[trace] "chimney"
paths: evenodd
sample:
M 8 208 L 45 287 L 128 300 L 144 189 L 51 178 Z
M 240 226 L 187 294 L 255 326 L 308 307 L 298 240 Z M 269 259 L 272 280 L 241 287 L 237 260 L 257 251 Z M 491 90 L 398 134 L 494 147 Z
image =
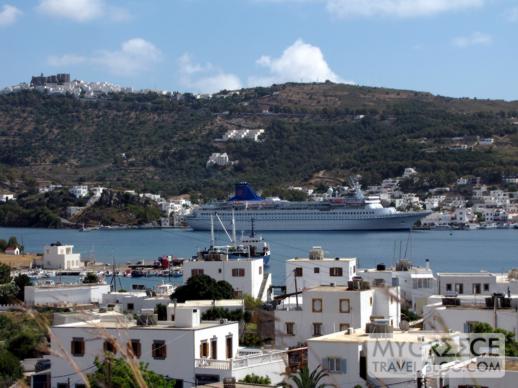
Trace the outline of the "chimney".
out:
M 428 270 L 430 270 L 430 263 L 429 259 L 425 259 L 425 268 Z

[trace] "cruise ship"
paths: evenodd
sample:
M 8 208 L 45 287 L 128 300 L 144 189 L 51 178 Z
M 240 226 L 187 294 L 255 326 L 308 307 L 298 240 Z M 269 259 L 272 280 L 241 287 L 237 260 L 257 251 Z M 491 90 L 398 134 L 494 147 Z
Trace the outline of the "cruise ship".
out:
M 236 230 L 246 230 L 253 219 L 256 230 L 265 231 L 335 231 L 406 230 L 411 229 L 416 222 L 432 213 L 427 211 L 401 212 L 392 207 L 386 208 L 382 206 L 379 197 L 365 197 L 357 183 L 354 188 L 354 195 L 350 197 L 331 198 L 325 201 L 314 201 L 294 202 L 264 198 L 258 196 L 247 182 L 236 183 L 235 195 L 226 201 L 209 203 L 198 208 L 185 220 L 193 230 L 211 230 L 211 218 L 216 217 L 222 221 L 214 226 L 219 230 L 223 230 L 227 226 L 231 226 L 234 218 Z

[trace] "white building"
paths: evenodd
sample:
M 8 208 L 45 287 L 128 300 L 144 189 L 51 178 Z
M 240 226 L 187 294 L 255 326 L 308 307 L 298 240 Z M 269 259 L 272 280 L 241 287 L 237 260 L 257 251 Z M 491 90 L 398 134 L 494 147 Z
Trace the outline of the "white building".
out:
M 351 287 L 335 286 L 320 286 L 304 291 L 300 295 L 293 297 L 279 305 L 275 312 L 275 338 L 276 346 L 280 348 L 291 347 L 304 343 L 307 339 L 351 328 L 363 328 L 372 318 L 385 319 L 390 326 L 398 328 L 400 319 L 399 289 L 395 287 L 372 287 L 366 290 L 359 281 L 351 281 Z
M 310 251 L 308 258 L 294 258 L 287 261 L 285 267 L 287 293 L 291 293 L 323 285 L 347 286 L 349 281 L 355 276 L 357 258 L 324 258 L 324 250 L 320 247 L 313 247 Z M 297 283 L 297 289 L 295 289 L 295 280 Z
M 265 133 L 265 129 L 243 129 L 239 130 L 233 129 L 235 130 L 228 130 L 223 136 L 222 141 L 239 140 L 251 140 L 255 142 L 258 142 L 261 135 Z
M 221 167 L 229 165 L 231 163 L 229 157 L 227 153 L 212 153 L 208 160 L 206 164 L 206 167 L 215 166 L 213 165 L 221 166 Z
M 415 312 L 421 314 L 422 308 L 427 302 L 428 297 L 437 293 L 437 283 L 432 270 L 429 265 L 429 261 L 427 259 L 425 267 L 414 266 L 409 260 L 401 260 L 393 267 L 386 268 L 384 264 L 380 264 L 374 269 L 359 269 L 357 273 L 358 276 L 376 286 L 382 285 L 389 286 L 399 286 L 400 290 L 400 302 L 402 306 Z
M 499 296 L 495 297 L 486 295 L 464 295 L 453 297 L 446 297 L 439 295 L 431 296 L 428 301 L 429 304 L 424 307 L 424 318 L 423 325 L 425 330 L 445 331 L 452 330 L 463 332 L 470 332 L 470 324 L 476 322 L 486 323 L 494 327 L 500 328 L 511 332 L 518 337 L 518 295 L 514 294 L 509 297 L 505 296 Z
M 87 196 L 88 194 L 88 186 L 84 185 L 78 185 L 71 187 L 69 190 L 69 192 L 77 198 L 82 198 Z
M 412 380 L 408 377 L 378 378 L 367 374 L 376 363 L 381 361 L 390 364 L 393 360 L 386 356 L 382 361 L 378 358 L 372 359 L 374 352 L 369 352 L 369 346 L 375 346 L 375 341 L 385 348 L 389 345 L 393 350 L 411 346 L 414 351 L 413 356 L 419 359 L 426 359 L 433 345 L 439 341 L 441 335 L 422 331 L 391 332 L 388 328 L 389 333 L 382 337 L 368 334 L 363 330 L 337 332 L 308 340 L 308 370 L 313 370 L 319 366 L 323 367 L 329 375 L 322 382 L 335 387 L 346 388 L 374 386 L 379 387 L 392 387 L 415 388 L 417 371 L 412 369 L 413 364 L 409 364 L 406 372 L 412 372 Z M 374 325 L 375 330 L 380 328 Z
M 512 276 L 512 271 L 508 274 L 496 274 L 487 272 L 469 273 L 437 273 L 438 290 L 438 294 L 447 296 L 456 295 L 491 295 L 495 293 L 512 294 L 518 294 L 518 279 Z
M 183 273 L 184 281 L 187 282 L 190 277 L 203 274 L 209 276 L 217 281 L 226 281 L 232 285 L 237 297 L 241 297 L 247 294 L 263 301 L 267 301 L 267 296 L 271 283 L 271 274 L 264 271 L 264 264 L 262 258 L 252 259 L 235 259 L 222 258 L 222 259 L 213 261 L 196 259 L 183 261 Z
M 90 319 L 60 324 L 52 326 L 51 349 L 51 388 L 58 388 L 66 385 L 72 387 L 84 384 L 83 376 L 77 371 L 92 371 L 95 357 L 102 358 L 105 351 L 111 351 L 147 364 L 150 370 L 175 379 L 177 388 L 186 388 L 201 384 L 217 382 L 226 377 L 241 379 L 248 374 L 254 373 L 258 375 L 271 377 L 272 383 L 281 383 L 287 363 L 287 355 L 285 351 L 264 351 L 257 349 L 238 349 L 239 330 L 237 322 L 217 321 L 201 321 L 199 309 L 188 308 L 177 308 L 175 321 L 159 321 L 156 325 L 149 316 L 137 322 L 115 313 L 100 314 Z
M 44 251 L 42 263 L 44 269 L 55 269 L 72 270 L 81 269 L 85 266 L 81 261 L 79 253 L 73 253 L 73 245 L 64 245 L 59 242 L 57 242 L 44 247 Z
M 167 315 L 170 320 L 174 321 L 175 313 L 176 309 L 181 308 L 195 308 L 200 311 L 201 317 L 206 312 L 210 310 L 215 308 L 219 308 L 224 309 L 230 311 L 243 311 L 244 313 L 245 308 L 243 299 L 224 299 L 222 300 L 200 300 L 186 301 L 183 303 L 169 303 L 167 307 Z
M 44 285 L 26 286 L 24 292 L 25 304 L 30 307 L 35 306 L 69 306 L 74 305 L 97 304 L 102 301 L 102 296 L 110 291 L 110 285 L 106 284 L 59 284 L 57 285 Z
M 0 202 L 7 202 L 15 199 L 15 198 L 14 194 L 6 193 L 0 193 Z
M 417 175 L 417 172 L 415 168 L 409 167 L 405 169 L 402 177 L 405 178 L 409 178 L 413 176 Z

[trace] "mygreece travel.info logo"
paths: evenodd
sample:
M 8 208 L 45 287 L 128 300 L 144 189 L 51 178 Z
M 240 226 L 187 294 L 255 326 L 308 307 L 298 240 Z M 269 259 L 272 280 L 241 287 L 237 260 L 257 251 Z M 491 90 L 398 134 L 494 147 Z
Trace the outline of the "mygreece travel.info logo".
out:
M 411 379 L 417 376 L 438 377 L 446 375 L 450 377 L 466 378 L 502 378 L 505 374 L 505 336 L 497 333 L 484 334 L 464 333 L 450 334 L 446 333 L 430 339 L 425 336 L 417 337 L 411 341 L 395 341 L 389 337 L 373 337 L 371 341 L 366 343 L 367 361 L 367 372 L 370 377 L 379 379 L 402 378 L 407 378 Z

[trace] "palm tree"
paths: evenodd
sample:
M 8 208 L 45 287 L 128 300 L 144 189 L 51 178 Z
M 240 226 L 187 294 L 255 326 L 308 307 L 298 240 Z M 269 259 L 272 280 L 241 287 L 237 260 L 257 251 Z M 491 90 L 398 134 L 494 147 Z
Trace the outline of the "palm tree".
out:
M 319 366 L 310 373 L 309 369 L 306 367 L 298 370 L 297 374 L 290 376 L 290 380 L 292 380 L 294 385 L 287 385 L 293 388 L 321 388 L 332 387 L 332 385 L 321 383 L 320 384 L 321 380 L 328 376 L 328 373 L 323 370 L 320 366 Z

